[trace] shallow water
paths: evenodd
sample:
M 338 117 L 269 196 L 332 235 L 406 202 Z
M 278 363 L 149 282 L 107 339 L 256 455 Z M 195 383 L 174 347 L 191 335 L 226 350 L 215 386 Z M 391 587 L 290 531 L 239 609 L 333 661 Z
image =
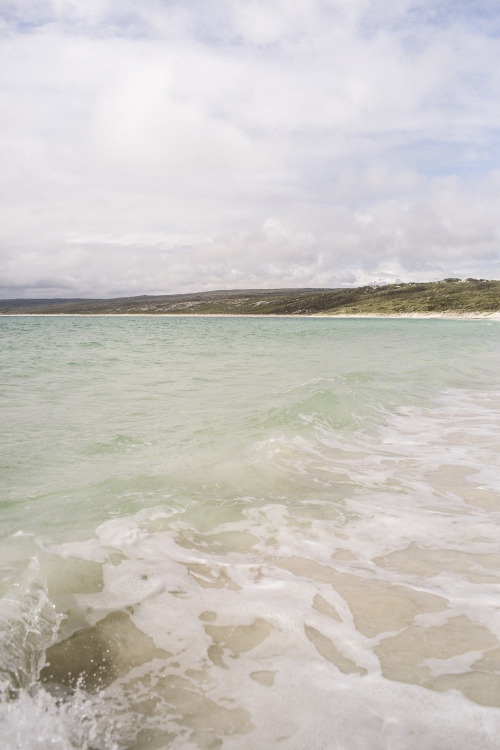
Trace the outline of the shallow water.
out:
M 72 748 L 136 750 L 280 747 L 286 750 L 496 749 L 500 730 L 499 503 L 500 395 L 500 324 L 484 321 L 271 318 L 0 318 L 0 468 L 1 472 L 0 607 L 0 730 L 5 748 Z

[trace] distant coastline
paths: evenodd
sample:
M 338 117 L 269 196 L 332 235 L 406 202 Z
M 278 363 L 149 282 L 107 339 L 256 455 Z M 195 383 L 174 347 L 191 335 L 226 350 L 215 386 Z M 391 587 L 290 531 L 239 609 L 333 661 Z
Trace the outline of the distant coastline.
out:
M 448 278 L 442 281 L 425 283 L 404 283 L 381 286 L 373 285 L 353 288 L 331 289 L 274 289 L 222 290 L 184 294 L 126 297 L 107 299 L 22 299 L 0 300 L 0 315 L 45 316 L 70 315 L 141 316 L 193 316 L 320 317 L 452 318 L 459 319 L 497 319 L 500 315 L 500 280 Z

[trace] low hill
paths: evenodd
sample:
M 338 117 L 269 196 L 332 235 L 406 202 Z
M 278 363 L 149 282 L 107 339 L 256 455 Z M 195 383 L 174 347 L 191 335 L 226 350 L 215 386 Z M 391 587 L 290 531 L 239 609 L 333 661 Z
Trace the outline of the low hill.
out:
M 0 300 L 0 314 L 74 314 L 166 314 L 299 315 L 392 315 L 446 313 L 456 314 L 489 313 L 500 312 L 500 281 L 449 278 L 439 282 L 394 284 L 383 286 L 372 285 L 345 289 L 222 290 L 190 294 L 126 297 L 110 299 L 30 299 Z

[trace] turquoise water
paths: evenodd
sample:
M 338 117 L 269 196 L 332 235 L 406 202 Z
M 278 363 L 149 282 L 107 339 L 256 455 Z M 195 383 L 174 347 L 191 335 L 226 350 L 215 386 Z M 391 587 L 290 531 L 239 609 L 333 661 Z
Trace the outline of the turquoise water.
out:
M 109 748 L 133 750 L 208 748 L 361 749 L 496 748 L 500 729 L 500 660 L 499 573 L 500 324 L 484 321 L 285 318 L 127 317 L 6 317 L 0 319 L 0 529 L 1 731 L 5 748 Z

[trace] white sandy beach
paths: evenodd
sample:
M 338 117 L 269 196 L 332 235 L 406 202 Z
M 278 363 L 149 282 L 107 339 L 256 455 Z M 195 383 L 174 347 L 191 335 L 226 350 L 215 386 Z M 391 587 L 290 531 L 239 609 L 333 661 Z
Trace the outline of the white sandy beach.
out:
M 4 313 L 0 317 L 73 317 L 77 318 L 90 317 L 191 317 L 236 318 L 326 318 L 361 318 L 372 319 L 376 318 L 387 319 L 440 319 L 463 320 L 500 320 L 500 311 L 494 312 L 471 312 L 457 313 L 453 312 L 431 313 L 420 312 L 397 314 L 329 314 L 321 313 L 306 315 L 299 314 L 295 315 L 227 314 L 177 313 L 85 313 L 80 314 L 62 313 Z

